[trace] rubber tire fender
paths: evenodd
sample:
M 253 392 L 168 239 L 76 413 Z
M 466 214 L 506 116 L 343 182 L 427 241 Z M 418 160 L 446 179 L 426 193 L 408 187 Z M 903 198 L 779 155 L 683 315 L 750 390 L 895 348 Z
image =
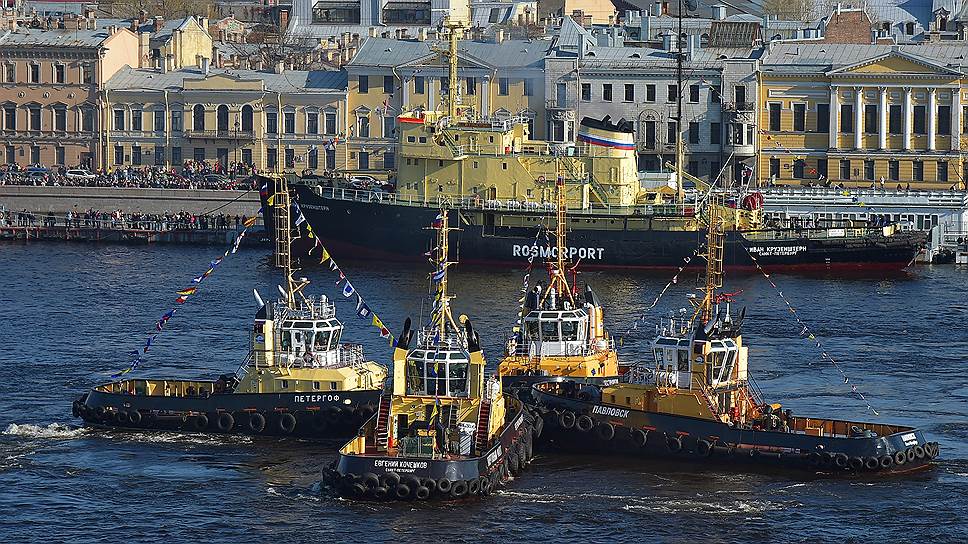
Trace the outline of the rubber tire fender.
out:
M 536 417 L 534 424 L 534 431 L 533 435 L 535 439 L 540 438 L 543 431 L 544 425 L 544 421 L 542 417 Z
M 235 424 L 235 420 L 232 414 L 228 412 L 223 412 L 218 415 L 216 420 L 216 424 L 219 431 L 226 433 L 231 432 L 233 429 Z
M 834 455 L 833 464 L 836 468 L 843 469 L 847 469 L 849 466 L 849 458 L 846 454 L 842 453 L 838 453 Z
M 127 412 L 123 410 L 118 410 L 115 414 L 115 421 L 120 425 L 126 425 L 129 421 Z M 922 458 L 923 456 L 923 447 L 922 449 Z
M 437 488 L 441 494 L 447 494 L 451 492 L 453 486 L 453 482 L 446 478 L 442 478 L 437 481 Z
M 631 433 L 632 442 L 638 447 L 643 448 L 646 446 L 648 439 L 648 433 L 641 429 L 634 429 Z
M 468 481 L 468 493 L 471 495 L 476 495 L 480 493 L 481 489 L 480 482 L 477 478 Z
M 380 480 L 378 476 L 373 473 L 369 472 L 362 475 L 362 481 L 366 487 L 371 488 L 375 488 L 380 486 Z
M 880 468 L 880 464 L 877 457 L 867 457 L 865 460 L 865 467 L 869 470 L 876 470 Z
M 424 478 L 420 480 L 420 485 L 427 488 L 431 494 L 437 490 L 437 482 L 432 478 Z
M 75 400 L 72 404 L 72 416 L 76 418 L 80 416 L 80 405 L 79 401 Z
M 327 430 L 329 423 L 326 417 L 321 414 L 317 414 L 313 416 L 310 426 L 313 432 L 317 434 L 321 434 Z
M 883 455 L 879 457 L 879 464 L 882 469 L 890 469 L 894 465 L 894 461 L 893 456 L 889 455 Z
M 248 427 L 251 432 L 256 433 L 261 433 L 265 428 L 266 422 L 265 417 L 262 413 L 258 412 L 253 412 L 249 415 L 248 422 Z
M 696 454 L 702 457 L 707 457 L 711 454 L 712 450 L 712 444 L 708 441 L 704 439 L 698 439 L 696 446 Z
M 596 433 L 599 438 L 605 441 L 611 441 L 615 436 L 615 429 L 612 423 L 604 422 L 597 425 L 596 429 Z
M 358 498 L 364 496 L 367 490 L 365 486 L 359 482 L 355 482 L 349 488 L 351 497 Z
M 516 476 L 521 472 L 520 459 L 514 452 L 508 454 L 509 467 L 510 471 L 513 476 Z
M 586 413 L 577 418 L 576 427 L 579 431 L 584 432 L 589 432 L 594 428 L 595 424 L 594 420 L 589 416 Z
M 808 463 L 812 466 L 818 468 L 822 466 L 823 462 L 823 456 L 819 452 L 813 451 L 808 454 Z
M 136 409 L 128 411 L 127 417 L 129 421 L 132 425 L 137 426 L 141 423 L 143 418 L 141 413 Z
M 849 468 L 856 471 L 861 470 L 865 467 L 864 460 L 860 457 L 856 456 L 852 456 L 849 460 Z
M 295 430 L 296 426 L 296 419 L 294 415 L 288 412 L 284 412 L 286 413 L 281 414 L 280 418 L 278 422 L 278 427 L 279 431 L 285 434 L 290 434 Z
M 893 457 L 895 465 L 899 466 L 905 464 L 907 461 L 907 457 L 905 451 L 899 451 L 894 453 Z
M 429 498 L 432 492 L 426 487 L 421 485 L 416 488 L 414 492 L 414 497 L 419 500 L 425 500 Z
M 207 415 L 203 414 L 199 414 L 193 418 L 192 423 L 192 427 L 197 431 L 203 431 L 208 428 L 209 423 L 209 419 Z
M 468 483 L 462 480 L 457 480 L 453 485 L 450 492 L 451 496 L 455 498 L 460 498 L 465 496 L 468 492 Z
M 484 475 L 479 478 L 479 483 L 480 493 L 485 495 L 489 493 L 491 489 L 492 484 L 490 479 Z
M 558 419 L 559 425 L 562 429 L 570 430 L 570 429 L 574 428 L 577 419 L 574 412 L 569 411 L 565 411 L 560 414 Z
M 403 483 L 400 483 L 393 488 L 394 496 L 398 499 L 402 500 L 406 499 L 410 497 L 411 491 L 410 487 Z
M 925 458 L 925 449 L 922 445 L 917 445 L 912 448 L 915 455 L 916 459 L 921 460 Z
M 380 486 L 373 488 L 372 493 L 374 498 L 380 500 L 384 500 L 388 496 L 389 492 L 388 488 L 383 486 Z
M 395 472 L 388 472 L 382 476 L 383 484 L 389 488 L 393 487 L 400 483 L 401 479 L 400 475 Z
M 907 462 L 914 462 L 916 459 L 916 455 L 913 448 L 907 448 L 905 451 Z
M 97 406 L 94 410 L 94 415 L 95 415 L 97 419 L 102 420 L 104 419 L 107 412 L 104 406 Z
M 668 436 L 666 439 L 666 446 L 667 450 L 671 453 L 679 453 L 682 449 L 682 443 L 681 439 L 677 436 Z

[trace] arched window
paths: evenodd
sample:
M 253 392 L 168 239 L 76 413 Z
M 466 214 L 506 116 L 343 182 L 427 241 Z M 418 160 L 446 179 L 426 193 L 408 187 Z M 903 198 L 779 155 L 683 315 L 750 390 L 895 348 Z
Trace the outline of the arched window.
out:
M 704 33 L 700 37 L 700 48 L 704 48 L 708 47 L 709 41 L 709 35 Z
M 241 112 L 241 131 L 253 131 L 253 108 L 249 105 L 243 105 Z
M 193 129 L 196 131 L 205 131 L 205 112 L 204 107 L 200 104 L 196 104 L 193 108 Z
M 228 107 L 225 105 L 219 105 L 217 108 L 217 130 L 220 132 L 229 130 L 229 116 Z

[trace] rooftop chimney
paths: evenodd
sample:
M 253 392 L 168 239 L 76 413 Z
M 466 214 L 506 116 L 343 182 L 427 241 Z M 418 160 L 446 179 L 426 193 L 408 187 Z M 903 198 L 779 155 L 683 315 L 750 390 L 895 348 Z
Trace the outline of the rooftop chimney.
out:
M 721 4 L 716 5 L 712 6 L 712 11 L 713 19 L 718 21 L 722 21 L 726 19 L 726 6 Z
M 162 16 L 155 16 L 153 20 L 153 32 L 160 32 L 164 24 L 164 20 Z
M 210 59 L 206 57 L 201 57 L 200 60 L 201 70 L 203 74 L 207 75 L 209 74 L 210 64 Z

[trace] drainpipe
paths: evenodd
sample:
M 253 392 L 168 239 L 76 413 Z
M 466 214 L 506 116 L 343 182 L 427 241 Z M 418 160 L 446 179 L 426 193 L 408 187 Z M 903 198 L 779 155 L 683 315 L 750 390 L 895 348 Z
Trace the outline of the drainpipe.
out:
M 168 91 L 164 90 L 165 110 L 165 160 L 166 170 L 171 170 L 170 155 L 170 137 L 171 133 L 170 110 Z
M 285 157 L 285 151 L 282 147 L 282 132 L 285 126 L 284 115 L 282 110 L 281 91 L 277 91 L 277 147 L 276 166 L 275 170 L 277 174 L 281 174 L 281 164 Z M 283 151 L 283 156 L 279 157 L 279 151 Z M 278 115 L 283 114 L 282 119 Z M 281 123 L 278 121 L 284 121 Z
M 111 119 L 108 119 L 110 110 L 110 106 L 108 90 L 105 87 L 104 92 L 104 99 L 102 115 L 102 119 L 104 123 L 102 133 L 104 137 L 104 144 L 102 152 L 102 168 L 105 172 L 109 172 L 108 155 L 108 151 L 110 148 L 110 134 L 111 128 L 109 123 Z

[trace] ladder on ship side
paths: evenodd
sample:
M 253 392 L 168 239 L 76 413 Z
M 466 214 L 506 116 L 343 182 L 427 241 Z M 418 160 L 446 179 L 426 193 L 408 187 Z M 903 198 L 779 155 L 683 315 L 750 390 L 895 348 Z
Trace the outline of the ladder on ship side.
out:
M 275 233 L 274 264 L 276 268 L 285 268 L 290 261 L 291 239 L 291 234 L 289 213 L 290 207 L 290 197 L 286 180 L 283 176 L 274 176 L 273 181 L 273 212 Z
M 487 445 L 489 432 L 491 403 L 490 401 L 482 399 L 479 410 L 476 434 L 476 448 L 479 453 L 482 452 Z
M 390 395 L 382 395 L 380 402 L 376 425 L 376 437 L 378 446 L 386 449 L 389 441 L 389 421 L 391 402 Z

